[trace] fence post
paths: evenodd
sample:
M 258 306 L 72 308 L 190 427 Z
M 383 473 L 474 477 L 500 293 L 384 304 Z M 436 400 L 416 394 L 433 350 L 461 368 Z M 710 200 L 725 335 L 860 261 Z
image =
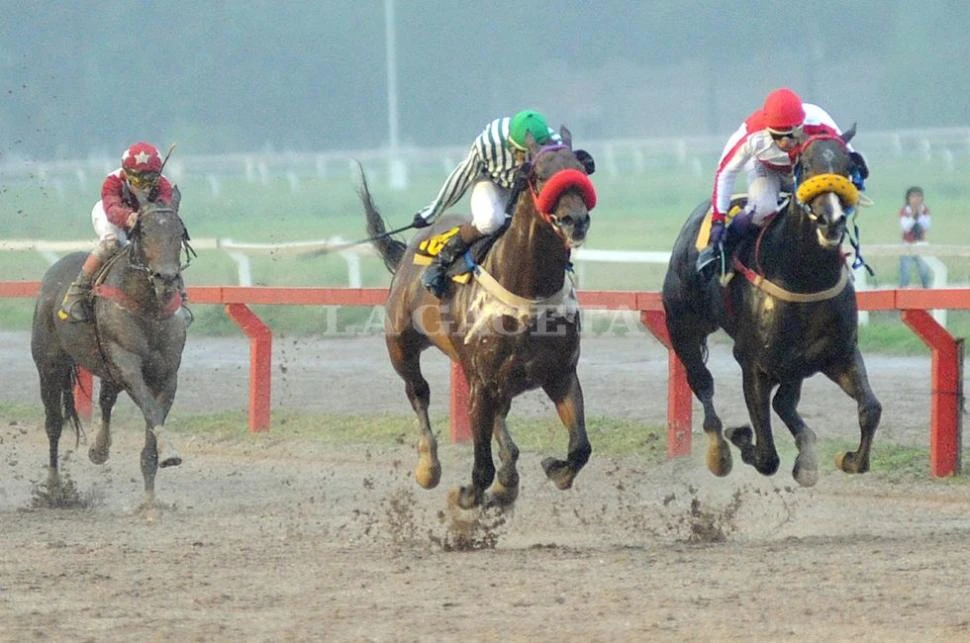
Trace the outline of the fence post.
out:
M 952 335 L 935 320 L 930 313 L 922 309 L 901 310 L 902 321 L 913 330 L 931 350 L 931 414 L 930 437 L 930 474 L 935 477 L 944 477 L 960 473 L 960 435 L 962 388 L 962 360 L 963 342 L 955 340 Z
M 453 443 L 467 442 L 472 439 L 468 408 L 469 391 L 466 377 L 460 364 L 452 360 L 450 372 L 450 383 L 451 387 L 450 402 L 450 423 L 451 439 Z
M 91 419 L 92 413 L 93 377 L 91 372 L 83 368 L 78 368 L 77 377 L 73 390 L 75 409 L 82 420 L 88 423 Z
M 668 424 L 667 451 L 668 458 L 687 456 L 691 454 L 692 428 L 692 394 L 687 383 L 686 369 L 672 348 L 664 312 L 657 310 L 641 310 L 640 321 L 668 350 L 668 387 L 667 420 Z
M 249 431 L 256 432 L 269 430 L 270 424 L 271 378 L 272 332 L 245 304 L 230 303 L 225 305 L 226 313 L 240 328 L 250 340 Z

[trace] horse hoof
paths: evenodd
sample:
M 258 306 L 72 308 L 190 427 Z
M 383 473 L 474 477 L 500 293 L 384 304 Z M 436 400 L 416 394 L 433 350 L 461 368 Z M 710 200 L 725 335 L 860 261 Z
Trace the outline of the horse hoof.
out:
M 449 505 L 457 507 L 461 509 L 468 510 L 474 509 L 482 504 L 482 494 L 470 487 L 464 486 L 457 489 L 452 489 L 448 495 L 448 501 Z
M 574 476 L 568 462 L 550 457 L 543 459 L 541 464 L 548 478 L 553 481 L 560 490 L 566 490 L 571 488 Z
M 89 458 L 91 462 L 97 465 L 104 464 L 109 458 L 109 452 L 107 449 L 103 450 L 97 449 L 94 447 L 89 448 Z
M 432 466 L 419 466 L 415 471 L 415 479 L 420 486 L 425 489 L 430 489 L 434 488 L 439 484 L 441 475 L 441 466 L 437 464 Z
M 814 453 L 810 454 L 803 452 L 796 459 L 792 474 L 797 483 L 803 487 L 812 487 L 817 483 L 819 478 L 817 462 Z
M 841 470 L 846 473 L 866 473 L 869 469 L 868 462 L 861 464 L 857 459 L 856 453 L 848 452 L 840 452 L 835 457 L 835 465 Z
M 750 426 L 745 425 L 738 427 L 732 427 L 725 430 L 725 437 L 738 448 L 743 450 L 746 447 L 751 445 L 753 441 L 753 432 Z
M 505 508 L 512 506 L 516 500 L 518 495 L 518 486 L 508 487 L 496 481 L 491 488 L 486 494 L 484 504 L 486 508 L 496 507 Z
M 158 466 L 162 468 L 178 466 L 182 463 L 182 459 L 174 449 L 163 454 L 159 454 Z
M 724 477 L 731 473 L 733 466 L 731 453 L 727 443 L 722 439 L 708 447 L 706 456 L 707 464 L 709 471 L 714 475 L 718 477 Z

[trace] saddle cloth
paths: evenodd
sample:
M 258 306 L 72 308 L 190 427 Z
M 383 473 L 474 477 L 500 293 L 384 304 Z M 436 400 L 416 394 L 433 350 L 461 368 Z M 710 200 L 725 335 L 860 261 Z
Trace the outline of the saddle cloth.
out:
M 705 214 L 701 225 L 699 229 L 695 243 L 695 247 L 698 251 L 702 251 L 708 246 L 712 224 L 713 206 L 710 206 Z M 726 225 L 730 225 L 734 217 L 744 209 L 747 199 L 747 193 L 738 194 L 732 195 L 731 204 L 728 212 L 726 216 Z M 781 211 L 787 204 L 790 198 L 790 194 L 786 193 L 782 193 L 779 198 L 777 211 Z

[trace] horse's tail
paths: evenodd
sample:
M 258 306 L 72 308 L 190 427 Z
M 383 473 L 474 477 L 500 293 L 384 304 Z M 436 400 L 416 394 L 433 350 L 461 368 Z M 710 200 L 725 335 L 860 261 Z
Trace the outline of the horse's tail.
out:
M 381 256 L 387 268 L 391 273 L 395 273 L 405 253 L 407 247 L 405 243 L 390 237 L 387 233 L 385 223 L 374 203 L 368 188 L 367 182 L 362 167 L 358 164 L 360 176 L 360 185 L 358 189 L 358 194 L 364 206 L 366 218 L 366 230 L 371 242 Z
M 81 434 L 83 430 L 81 422 L 75 407 L 74 387 L 79 382 L 79 367 L 75 364 L 71 366 L 70 373 L 65 386 L 62 390 L 63 416 L 69 420 L 75 431 L 76 439 L 75 449 L 79 446 Z

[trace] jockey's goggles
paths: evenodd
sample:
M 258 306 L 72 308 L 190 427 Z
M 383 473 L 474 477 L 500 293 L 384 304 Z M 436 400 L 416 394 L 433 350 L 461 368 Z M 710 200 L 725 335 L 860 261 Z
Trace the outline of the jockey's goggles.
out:
M 147 172 L 143 173 L 133 172 L 126 172 L 126 178 L 131 186 L 137 189 L 144 189 L 152 187 L 158 180 L 160 175 L 156 172 Z
M 800 126 L 792 129 L 785 131 L 768 130 L 771 137 L 774 141 L 779 141 L 786 138 L 798 138 L 802 132 Z

